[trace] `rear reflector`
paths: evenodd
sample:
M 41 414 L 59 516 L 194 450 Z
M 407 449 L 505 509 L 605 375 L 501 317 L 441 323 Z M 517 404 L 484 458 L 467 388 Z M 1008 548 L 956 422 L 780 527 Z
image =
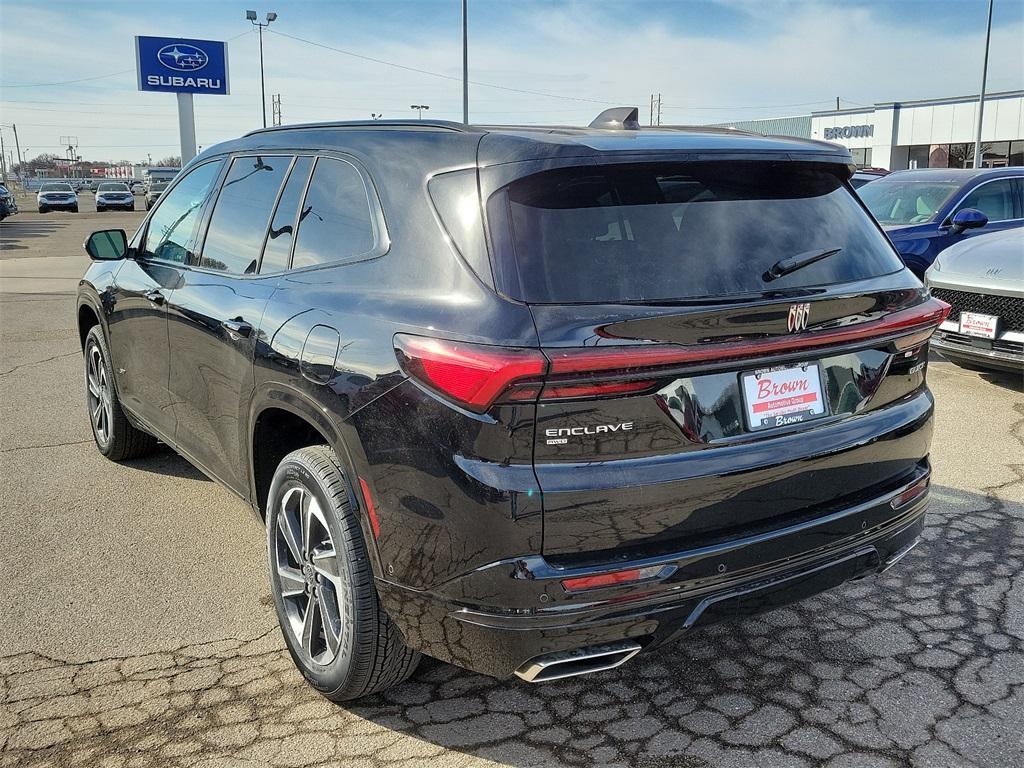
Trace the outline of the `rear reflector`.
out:
M 561 582 L 563 587 L 566 591 L 575 592 L 646 580 L 660 575 L 666 570 L 664 566 L 648 566 L 650 567 L 630 569 L 588 576 L 565 579 Z
M 930 477 L 925 477 L 893 498 L 890 503 L 893 509 L 899 509 L 906 506 L 924 495 L 928 490 L 930 481 Z
M 368 484 L 362 477 L 359 477 L 359 481 L 366 507 L 367 515 L 370 521 L 373 533 L 375 539 L 379 538 L 380 532 L 380 524 L 376 513 L 375 508 Z
M 784 336 L 686 346 L 663 344 L 575 348 L 507 348 L 401 334 L 395 335 L 395 350 L 403 370 L 420 383 L 473 412 L 484 413 L 496 402 L 527 402 L 631 395 L 646 391 L 658 385 L 653 373 L 686 365 L 717 363 L 875 340 L 892 341 L 901 351 L 923 344 L 950 313 L 950 305 L 932 297 L 918 306 L 894 312 L 876 320 Z

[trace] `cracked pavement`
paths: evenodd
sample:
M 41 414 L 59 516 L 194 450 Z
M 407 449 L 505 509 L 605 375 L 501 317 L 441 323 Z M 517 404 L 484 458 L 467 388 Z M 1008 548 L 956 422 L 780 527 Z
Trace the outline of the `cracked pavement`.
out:
M 87 264 L 79 246 L 90 228 L 133 225 L 142 215 L 19 215 L 2 225 L 0 260 L 0 518 L 6 543 L 0 563 L 0 767 L 91 766 L 514 766 L 885 766 L 1021 766 L 1024 762 L 1024 401 L 1020 378 L 974 373 L 934 359 L 928 376 L 937 400 L 933 497 L 923 543 L 893 569 L 794 606 L 697 631 L 676 644 L 609 672 L 537 686 L 492 679 L 426 659 L 410 681 L 387 693 L 343 707 L 328 703 L 305 685 L 282 645 L 265 581 L 263 531 L 246 506 L 168 451 L 120 467 L 104 460 L 93 450 L 82 403 L 80 362 L 73 325 L 73 285 Z

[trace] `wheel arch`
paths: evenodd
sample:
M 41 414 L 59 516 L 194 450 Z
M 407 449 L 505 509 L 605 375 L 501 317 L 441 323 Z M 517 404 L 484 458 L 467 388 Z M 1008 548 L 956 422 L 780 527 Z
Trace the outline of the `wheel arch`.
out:
M 106 335 L 106 330 L 101 319 L 102 314 L 97 308 L 95 304 L 86 297 L 79 297 L 77 312 L 77 325 L 79 333 L 80 347 L 84 352 L 86 339 L 90 330 L 97 325 L 101 327 L 101 331 Z
M 366 512 L 366 505 L 358 489 L 358 476 L 349 443 L 355 436 L 347 438 L 327 414 L 329 410 L 306 394 L 288 385 L 277 384 L 262 387 L 253 398 L 250 409 L 248 436 L 249 446 L 250 490 L 252 505 L 261 518 L 266 521 L 268 495 L 273 473 L 283 457 L 294 450 L 316 444 L 327 444 L 333 449 L 346 476 L 349 502 L 357 514 L 376 577 L 382 574 L 372 526 Z

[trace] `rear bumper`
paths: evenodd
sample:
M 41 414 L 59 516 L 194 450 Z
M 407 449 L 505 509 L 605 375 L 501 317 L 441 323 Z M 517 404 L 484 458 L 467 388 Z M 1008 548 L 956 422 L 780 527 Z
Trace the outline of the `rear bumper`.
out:
M 539 555 L 491 564 L 452 581 L 431 592 L 416 591 L 382 580 L 377 585 L 384 607 L 402 630 L 410 645 L 436 658 L 496 677 L 508 677 L 538 657 L 554 653 L 631 640 L 647 651 L 683 634 L 693 627 L 784 605 L 889 567 L 915 544 L 922 530 L 928 492 L 895 509 L 893 499 L 930 474 L 924 461 L 913 475 L 881 496 L 810 520 L 696 549 L 634 561 L 619 561 L 596 568 L 557 568 Z M 657 566 L 658 577 L 642 582 L 569 594 L 563 587 L 562 579 L 610 571 Z

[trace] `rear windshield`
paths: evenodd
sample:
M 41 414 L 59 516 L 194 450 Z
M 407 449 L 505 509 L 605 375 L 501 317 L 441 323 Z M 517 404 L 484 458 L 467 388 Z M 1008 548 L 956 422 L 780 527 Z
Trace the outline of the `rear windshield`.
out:
M 903 266 L 890 245 L 839 178 L 821 167 L 794 163 L 755 162 L 701 163 L 583 166 L 542 172 L 514 182 L 488 200 L 488 213 L 497 272 L 506 292 L 525 301 L 539 303 L 588 302 L 648 302 L 745 293 L 846 282 L 891 273 Z M 838 253 L 767 283 L 762 275 L 779 260 L 800 254 L 839 248 Z

